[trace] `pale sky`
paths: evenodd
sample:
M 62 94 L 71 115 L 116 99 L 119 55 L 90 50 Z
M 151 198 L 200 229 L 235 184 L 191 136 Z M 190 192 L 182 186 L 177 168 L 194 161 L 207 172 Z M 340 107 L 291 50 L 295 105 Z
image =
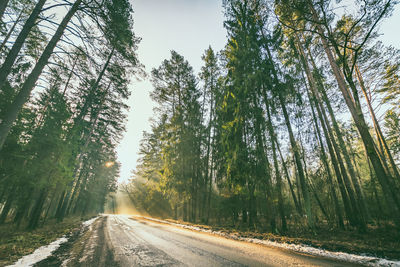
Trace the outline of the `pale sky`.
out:
M 175 50 L 186 58 L 193 67 L 197 75 L 202 65 L 201 55 L 209 45 L 216 51 L 222 50 L 226 42 L 226 32 L 222 25 L 224 19 L 221 0 L 132 0 L 134 12 L 134 30 L 136 35 L 142 38 L 138 51 L 139 59 L 146 67 L 148 73 L 154 68 L 159 66 L 163 60 L 170 58 L 170 50 Z M 152 116 L 154 104 L 149 97 L 152 86 L 149 80 L 140 82 L 134 81 L 132 85 L 132 94 L 128 103 L 131 108 L 128 117 L 127 130 L 121 143 L 117 148 L 118 158 L 121 163 L 121 174 L 119 182 L 127 181 L 131 175 L 131 171 L 135 169 L 138 157 L 139 145 L 143 131 L 151 130 L 149 120 Z M 400 50 L 400 7 L 397 6 L 393 16 L 383 22 L 380 29 L 383 34 L 380 38 L 386 45 L 392 45 Z
M 186 58 L 192 66 L 196 74 L 200 71 L 202 64 L 201 56 L 210 44 L 215 51 L 221 50 L 224 46 L 226 41 L 226 33 L 223 27 L 223 20 L 222 5 L 220 0 L 132 0 L 134 12 L 134 30 L 136 35 L 142 38 L 138 51 L 139 59 L 146 67 L 148 73 L 154 68 L 159 66 L 164 59 L 170 58 L 170 51 L 175 50 Z M 149 80 L 141 82 L 134 81 L 132 87 L 133 92 L 128 103 L 131 107 L 128 118 L 127 130 L 122 141 L 117 150 L 118 158 L 121 163 L 121 173 L 120 182 L 127 181 L 131 175 L 131 171 L 135 169 L 139 150 L 139 145 L 143 131 L 150 130 L 149 118 L 152 118 L 154 105 L 149 96 L 152 86 Z

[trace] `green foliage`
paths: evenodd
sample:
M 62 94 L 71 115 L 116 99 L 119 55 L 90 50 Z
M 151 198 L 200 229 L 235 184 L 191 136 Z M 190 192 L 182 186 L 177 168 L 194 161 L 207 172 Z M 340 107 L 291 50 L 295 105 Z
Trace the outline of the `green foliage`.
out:
M 128 108 L 126 102 L 130 94 L 128 86 L 132 77 L 142 71 L 136 55 L 137 45 L 140 40 L 133 32 L 132 8 L 129 1 L 85 1 L 68 25 L 69 34 L 74 35 L 72 44 L 70 35 L 65 35 L 54 50 L 50 62 L 45 64 L 43 72 L 33 94 L 21 111 L 8 136 L 0 154 L 0 205 L 5 206 L 0 215 L 0 224 L 10 221 L 18 226 L 27 224 L 30 230 L 36 228 L 41 222 L 55 217 L 60 221 L 66 216 L 77 214 L 102 213 L 108 193 L 116 191 L 120 165 L 117 161 L 115 150 L 125 130 L 126 112 Z M 0 124 L 12 108 L 12 104 L 19 98 L 18 93 L 46 47 L 53 33 L 45 24 L 39 22 L 32 27 L 0 93 Z M 28 0 L 20 3 L 10 1 L 11 19 L 15 19 L 20 12 L 23 4 L 26 11 L 14 29 L 20 30 L 36 3 Z M 49 7 L 44 9 L 40 15 L 50 25 L 58 26 L 60 22 L 55 15 L 56 9 L 51 5 L 53 1 L 49 1 Z M 11 49 L 10 43 L 5 44 L 0 57 L 4 58 Z M 7 33 L 9 23 L 2 35 Z
M 387 111 L 385 115 L 385 122 L 384 124 L 387 131 L 387 141 L 391 150 L 397 159 L 398 161 L 400 158 L 400 113 L 394 109 L 392 109 Z
M 197 78 L 188 61 L 175 51 L 156 68 L 151 71 L 152 92 L 151 97 L 157 104 L 151 130 L 144 133 L 140 146 L 140 160 L 126 191 L 134 203 L 148 213 L 163 217 L 171 216 L 185 220 L 265 227 L 272 231 L 305 228 L 305 219 L 313 232 L 319 226 L 366 230 L 368 225 L 400 224 L 398 191 L 400 150 L 399 135 L 399 51 L 376 41 L 378 23 L 393 11 L 394 1 L 363 1 L 352 14 L 345 11 L 339 16 L 332 1 L 308 1 L 224 0 L 223 4 L 228 41 L 224 49 L 217 54 L 209 46 L 202 57 L 204 63 Z M 62 37 L 45 66 L 32 95 L 18 114 L 0 154 L 0 223 L 8 221 L 34 228 L 42 221 L 54 217 L 61 221 L 66 215 L 102 212 L 107 194 L 116 191 L 120 165 L 117 161 L 115 150 L 124 133 L 130 80 L 144 72 L 135 53 L 140 40 L 133 31 L 132 7 L 128 0 L 107 0 L 103 1 L 84 1 L 65 30 L 69 34 Z M 0 124 L 8 116 L 24 85 L 47 46 L 52 34 L 41 20 L 32 26 L 0 92 Z M 11 13 L 0 30 L 3 41 L 15 21 L 16 33 L 21 30 L 36 2 L 27 0 L 22 2 L 11 1 L 8 9 Z M 58 26 L 54 8 L 47 8 L 39 17 L 51 25 Z M 12 35 L 0 52 L 1 60 L 8 55 L 16 36 Z
M 394 174 L 386 179 L 395 186 L 396 164 L 389 160 L 392 154 L 398 162 L 398 70 L 397 65 L 398 51 L 375 41 L 377 36 L 377 23 L 390 14 L 394 4 L 380 1 L 364 1 L 358 12 L 351 14 L 344 12 L 338 20 L 334 4 L 330 2 L 300 1 L 227 0 L 223 2 L 228 40 L 226 46 L 218 55 L 209 47 L 202 57 L 204 63 L 197 80 L 187 61 L 175 52 L 152 72 L 153 91 L 150 96 L 157 103 L 151 131 L 143 135 L 139 164 L 128 189 L 133 199 L 149 213 L 160 215 L 153 203 L 163 206 L 169 216 L 186 220 L 255 227 L 261 226 L 271 231 L 284 231 L 309 227 L 313 232 L 322 227 L 366 230 L 368 225 L 390 224 L 396 220 L 388 195 L 393 195 L 382 180 L 379 174 L 379 163 Z M 379 121 L 374 120 L 374 130 L 368 126 L 369 120 L 361 106 L 371 101 L 369 113 L 375 116 L 374 109 L 382 100 L 385 115 L 384 134 L 379 133 Z M 347 107 L 355 109 L 350 121 Z M 389 101 L 394 106 L 392 110 L 387 109 Z M 329 61 L 324 57 L 331 49 Z M 385 148 L 386 141 L 390 151 Z
M 381 89 L 379 91 L 385 94 L 384 100 L 384 103 L 391 103 L 398 108 L 400 107 L 400 64 L 393 65 L 387 64 L 385 67 L 385 83 Z

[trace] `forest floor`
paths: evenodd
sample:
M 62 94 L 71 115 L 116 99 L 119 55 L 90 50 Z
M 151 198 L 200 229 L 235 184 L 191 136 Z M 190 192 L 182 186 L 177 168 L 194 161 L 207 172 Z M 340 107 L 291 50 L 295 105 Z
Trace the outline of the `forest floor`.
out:
M 369 226 L 366 233 L 361 233 L 355 230 L 346 230 L 330 229 L 327 227 L 321 227 L 313 232 L 299 228 L 291 227 L 291 230 L 281 234 L 271 233 L 262 228 L 251 229 L 247 226 L 239 225 L 234 226 L 230 225 L 211 225 L 195 224 L 169 219 L 165 220 L 169 222 L 196 227 L 202 229 L 221 232 L 227 235 L 233 235 L 241 238 L 245 238 L 265 240 L 281 243 L 305 245 L 334 252 L 342 252 L 365 256 L 369 256 L 399 261 L 400 259 L 400 232 L 393 227 L 378 228 Z
M 22 225 L 19 229 L 10 223 L 0 225 L 0 266 L 5 266 L 14 262 L 23 256 L 31 253 L 41 246 L 47 245 L 64 235 L 68 236 L 75 231 L 80 228 L 82 222 L 91 216 L 84 217 L 86 218 L 76 217 L 67 218 L 62 222 L 58 223 L 54 220 L 49 220 L 35 230 L 31 231 L 25 230 Z

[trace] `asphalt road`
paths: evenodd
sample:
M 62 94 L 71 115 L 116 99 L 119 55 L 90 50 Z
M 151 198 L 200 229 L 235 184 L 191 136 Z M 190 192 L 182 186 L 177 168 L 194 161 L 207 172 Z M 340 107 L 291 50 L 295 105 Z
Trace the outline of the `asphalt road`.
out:
M 355 266 L 342 262 L 337 262 L 327 259 L 304 255 L 281 249 L 233 240 L 205 233 L 198 232 L 160 223 L 137 218 L 133 219 L 123 215 L 108 215 L 99 218 L 83 233 L 60 250 L 53 258 L 40 263 L 36 266 L 47 266 L 51 265 L 66 266 Z

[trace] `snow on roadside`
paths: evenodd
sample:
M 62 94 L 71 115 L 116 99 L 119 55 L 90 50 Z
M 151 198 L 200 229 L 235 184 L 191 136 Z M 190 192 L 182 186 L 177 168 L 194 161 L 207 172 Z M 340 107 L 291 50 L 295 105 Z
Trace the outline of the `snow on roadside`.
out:
M 337 260 L 361 264 L 368 266 L 393 266 L 400 267 L 400 261 L 393 261 L 381 258 L 352 254 L 341 252 L 334 252 L 301 244 L 297 244 L 281 243 L 273 241 L 256 239 L 250 238 L 240 238 L 240 240 L 264 245 L 277 247 L 287 249 L 298 252 L 309 254 L 311 255 L 325 257 Z
M 334 252 L 301 244 L 280 243 L 275 241 L 257 239 L 253 238 L 246 238 L 233 234 L 226 233 L 219 231 L 215 231 L 195 226 L 181 224 L 147 217 L 140 216 L 136 216 L 136 217 L 145 219 L 166 224 L 178 226 L 187 229 L 219 235 L 227 238 L 242 241 L 275 247 L 286 249 L 297 252 L 304 253 L 311 255 L 329 258 L 353 263 L 362 264 L 367 266 L 380 267 L 400 267 L 400 261 L 394 261 L 376 257 L 359 255 L 342 252 Z
M 67 242 L 69 240 L 64 236 L 46 246 L 43 246 L 37 249 L 31 254 L 25 256 L 21 258 L 13 265 L 9 265 L 8 267 L 27 266 L 31 266 L 36 263 L 48 257 L 52 254 L 52 252 L 59 248 L 59 246 L 63 243 Z
M 48 257 L 56 250 L 60 247 L 60 245 L 68 241 L 68 240 L 65 235 L 60 238 L 59 238 L 48 245 L 40 247 L 37 249 L 32 253 L 28 255 L 26 255 L 21 258 L 15 263 L 12 265 L 6 266 L 9 267 L 18 267 L 25 266 L 23 267 L 31 266 L 47 258 Z M 90 226 L 98 217 L 96 217 L 82 223 L 83 226 L 86 227 Z
M 84 222 L 81 224 L 85 227 L 89 227 L 89 230 L 91 230 L 91 224 L 93 224 L 93 223 L 98 217 L 99 216 L 95 217 Z

